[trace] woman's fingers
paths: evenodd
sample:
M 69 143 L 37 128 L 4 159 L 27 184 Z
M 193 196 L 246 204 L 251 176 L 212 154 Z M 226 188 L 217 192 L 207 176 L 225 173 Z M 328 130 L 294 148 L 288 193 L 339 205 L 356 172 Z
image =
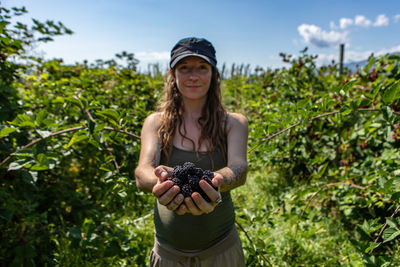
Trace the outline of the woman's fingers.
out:
M 213 175 L 212 182 L 213 186 L 218 188 L 222 186 L 224 182 L 224 179 L 222 175 L 218 173 L 214 172 L 214 177 Z
M 157 197 L 158 198 L 160 197 L 170 189 L 174 185 L 172 181 L 168 181 L 162 182 L 159 181 L 153 188 L 152 191 L 153 195 Z
M 202 212 L 203 213 L 209 213 L 213 211 L 214 210 L 214 206 L 209 202 L 208 202 L 198 193 L 196 192 L 192 194 L 192 196 L 193 200 L 196 205 Z
M 220 193 L 218 189 L 218 191 L 213 187 L 205 181 L 203 180 L 202 179 L 199 183 L 199 185 L 204 192 L 205 192 L 212 202 L 216 202 L 220 197 Z
M 199 185 L 200 185 L 201 189 L 205 192 L 211 201 L 211 202 L 206 201 L 200 194 L 196 192 L 192 194 L 192 197 L 194 202 L 199 209 L 204 213 L 208 213 L 212 212 L 219 203 L 221 198 L 221 196 L 220 192 L 216 190 L 210 185 L 206 182 L 204 181 L 200 181 Z
M 177 194 L 173 199 L 172 201 L 171 201 L 166 205 L 169 210 L 174 210 L 178 209 L 179 205 L 183 202 L 184 198 L 182 194 Z
M 166 206 L 172 201 L 173 201 L 175 197 L 176 197 L 180 190 L 178 186 L 174 185 L 173 186 L 160 196 L 158 198 L 159 203 Z M 168 180 L 167 182 L 169 182 Z
M 198 208 L 191 197 L 186 197 L 184 201 L 185 205 L 186 204 L 188 211 L 194 215 L 200 215 L 204 213 L 203 211 Z M 196 194 L 195 192 L 194 194 Z
M 188 212 L 189 212 L 187 207 L 185 203 L 182 203 L 175 211 L 178 215 L 182 215 Z
M 154 169 L 154 174 L 158 177 L 160 181 L 163 181 L 172 173 L 173 169 L 169 167 L 162 165 L 160 165 Z

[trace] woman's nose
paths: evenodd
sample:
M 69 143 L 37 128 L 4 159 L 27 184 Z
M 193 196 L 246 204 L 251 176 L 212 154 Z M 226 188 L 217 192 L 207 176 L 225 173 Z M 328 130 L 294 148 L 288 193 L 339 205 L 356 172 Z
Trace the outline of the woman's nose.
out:
M 194 80 L 199 78 L 197 72 L 192 69 L 189 74 L 189 78 L 193 80 Z

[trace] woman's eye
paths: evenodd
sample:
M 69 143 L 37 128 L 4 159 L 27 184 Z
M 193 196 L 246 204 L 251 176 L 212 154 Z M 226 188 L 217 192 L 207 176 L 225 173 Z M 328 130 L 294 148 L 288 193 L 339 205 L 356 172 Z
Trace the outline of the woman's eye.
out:
M 179 69 L 179 71 L 183 72 L 188 70 L 188 67 L 186 66 L 181 66 L 177 69 Z

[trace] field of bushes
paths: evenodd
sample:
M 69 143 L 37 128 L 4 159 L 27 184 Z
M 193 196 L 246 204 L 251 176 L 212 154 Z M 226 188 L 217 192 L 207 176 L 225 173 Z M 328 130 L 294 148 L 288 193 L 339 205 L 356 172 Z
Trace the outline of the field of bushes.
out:
M 399 55 L 370 56 L 368 64 L 354 71 L 345 68 L 342 74 L 336 62 L 318 67 L 315 62 L 317 55 L 308 54 L 305 49 L 296 55 L 280 54 L 286 66 L 278 69 L 259 68 L 255 71 L 233 66 L 222 81 L 224 103 L 228 110 L 245 114 L 250 127 L 248 151 L 249 169 L 247 184 L 232 191 L 236 212 L 236 222 L 243 244 L 247 266 L 400 266 L 400 260 L 400 91 L 400 59 Z M 166 77 L 155 65 L 150 73 L 139 73 L 136 69 L 138 62 L 132 53 L 122 52 L 113 59 L 67 65 L 60 60 L 45 60 L 26 55 L 31 46 L 38 42 L 45 42 L 73 32 L 58 21 L 33 21 L 31 27 L 14 21 L 28 12 L 23 8 L 0 8 L 0 266 L 147 266 L 153 242 L 153 212 L 154 196 L 137 190 L 133 172 L 138 160 L 140 145 L 140 130 L 145 117 L 154 110 L 162 93 Z

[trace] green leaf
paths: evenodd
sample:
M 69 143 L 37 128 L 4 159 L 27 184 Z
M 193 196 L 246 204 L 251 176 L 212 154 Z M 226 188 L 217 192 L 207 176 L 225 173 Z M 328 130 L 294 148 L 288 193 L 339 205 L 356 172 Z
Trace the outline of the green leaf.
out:
M 8 169 L 8 171 L 14 170 L 18 170 L 26 166 L 26 165 L 34 163 L 34 162 L 35 161 L 24 158 L 26 159 L 21 159 L 10 163 Z
M 41 163 L 37 163 L 31 167 L 30 170 L 33 171 L 39 171 L 48 170 L 49 168 L 50 167 L 46 165 Z
M 35 127 L 35 124 L 32 118 L 25 114 L 20 114 L 10 123 L 13 125 L 15 125 L 21 127 Z
M 395 83 L 387 89 L 385 91 L 383 95 L 383 101 L 387 104 L 391 103 L 396 100 L 400 98 L 400 82 L 397 82 Z
M 384 241 L 385 242 L 383 243 L 388 242 L 394 239 L 398 236 L 400 235 L 400 230 L 398 230 L 394 228 L 391 227 L 384 230 L 382 237 Z
M 351 108 L 341 108 L 340 114 L 344 116 L 347 115 L 351 114 L 353 111 Z
M 311 101 L 308 99 L 304 99 L 296 103 L 298 109 L 302 109 Z
M 391 199 L 391 200 L 398 201 L 400 202 L 400 192 L 396 192 L 392 194 Z
M 10 128 L 4 128 L 0 130 L 0 138 L 2 138 L 9 135 L 10 134 L 16 131 L 16 128 L 12 128 L 8 127 Z
M 386 222 L 390 227 L 395 229 L 396 230 L 400 230 L 399 228 L 400 226 L 395 222 L 397 221 L 395 221 L 391 218 L 386 218 Z
M 11 22 L 6 21 L 0 21 L 0 31 L 1 31 Z
M 73 97 L 67 97 L 66 100 L 71 103 L 79 107 L 79 108 L 83 108 L 83 104 L 82 103 L 80 100 L 80 99 Z
M 370 244 L 365 250 L 366 254 L 367 253 L 372 250 L 380 246 L 382 243 L 370 243 Z
M 391 119 L 393 115 L 393 110 L 389 106 L 383 105 L 382 104 L 381 109 L 382 113 L 385 120 L 390 122 Z
M 107 125 L 106 123 L 99 123 L 101 124 L 96 124 L 94 131 L 95 132 L 99 132 L 103 130 Z
M 36 121 L 39 126 L 43 121 L 43 120 L 47 118 L 48 114 L 47 110 L 43 109 L 36 115 Z
M 117 123 L 119 119 L 119 115 L 115 110 L 111 109 L 106 109 L 96 112 L 96 114 L 113 120 Z
M 67 148 L 71 147 L 72 145 L 82 141 L 88 139 L 88 136 L 84 134 L 80 133 L 75 133 L 66 147 Z
M 343 86 L 342 90 L 346 93 L 351 89 L 353 88 L 353 86 L 359 81 L 356 79 L 352 79 Z
M 41 153 L 42 154 L 38 154 L 37 158 L 39 163 L 41 164 L 45 164 L 47 160 L 47 156 L 45 154 Z

